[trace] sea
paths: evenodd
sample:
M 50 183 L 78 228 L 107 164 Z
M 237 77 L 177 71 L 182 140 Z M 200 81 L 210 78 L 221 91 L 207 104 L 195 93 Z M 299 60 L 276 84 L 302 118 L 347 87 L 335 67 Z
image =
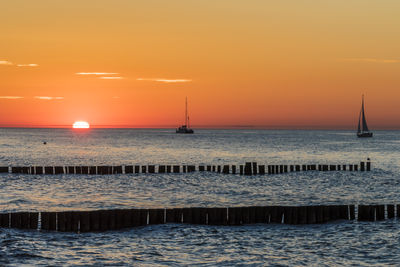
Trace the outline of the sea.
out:
M 400 204 L 400 131 L 374 131 L 374 138 L 357 138 L 354 131 L 338 130 L 269 130 L 247 129 L 236 130 L 196 129 L 194 135 L 179 135 L 172 129 L 44 129 L 0 128 L 0 166 L 143 165 L 153 164 L 238 165 L 250 162 L 261 164 L 356 164 L 369 158 L 372 168 L 370 172 L 331 171 L 327 172 L 314 171 L 252 176 L 204 172 L 169 174 L 60 175 L 0 174 L 0 212 L 31 211 L 56 211 L 131 208 L 214 207 L 227 207 L 267 205 L 391 204 Z M 154 225 L 123 230 L 94 233 L 69 233 L 34 230 L 0 229 L 0 266 L 209 266 L 377 266 L 400 265 L 400 218 L 374 222 L 339 221 L 315 225 L 260 224 L 237 226 L 222 226 L 175 224 Z

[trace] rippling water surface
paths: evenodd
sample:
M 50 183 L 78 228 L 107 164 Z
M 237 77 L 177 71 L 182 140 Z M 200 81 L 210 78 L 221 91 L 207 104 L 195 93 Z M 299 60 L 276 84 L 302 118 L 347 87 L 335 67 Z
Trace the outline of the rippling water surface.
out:
M 172 130 L 96 129 L 81 131 L 65 129 L 0 129 L 0 165 L 69 165 L 180 164 L 242 164 L 248 160 L 266 164 L 357 163 L 370 157 L 373 168 L 371 172 L 306 172 L 249 177 L 211 173 L 106 175 L 28 175 L 0 174 L 0 211 L 88 210 L 100 208 L 218 206 L 327 204 L 400 203 L 400 139 L 398 131 L 377 131 L 372 139 L 358 139 L 351 131 L 283 131 L 261 130 L 199 130 L 193 135 L 176 135 Z M 236 264 L 277 265 L 384 265 L 397 264 L 400 259 L 400 222 L 394 220 L 374 223 L 344 222 L 310 226 L 258 225 L 235 227 L 196 226 L 188 225 L 161 225 L 114 232 L 81 234 L 0 229 L 0 265 L 40 264 L 47 265 L 187 265 L 191 264 L 231 266 Z

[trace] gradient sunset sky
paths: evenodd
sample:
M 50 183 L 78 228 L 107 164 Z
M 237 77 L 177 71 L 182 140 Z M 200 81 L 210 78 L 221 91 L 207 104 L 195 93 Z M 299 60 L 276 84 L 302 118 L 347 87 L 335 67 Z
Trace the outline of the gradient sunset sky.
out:
M 145 0 L 141 1 L 129 0 L 34 0 L 0 0 L 0 126 L 70 126 L 76 120 L 88 121 L 92 125 L 114 127 L 175 127 L 183 123 L 185 95 L 189 100 L 190 119 L 194 127 L 253 126 L 279 128 L 340 128 L 355 129 L 361 104 L 361 95 L 365 94 L 367 120 L 371 129 L 400 128 L 400 0 L 369 1 L 361 0 L 311 1 L 225 0 Z

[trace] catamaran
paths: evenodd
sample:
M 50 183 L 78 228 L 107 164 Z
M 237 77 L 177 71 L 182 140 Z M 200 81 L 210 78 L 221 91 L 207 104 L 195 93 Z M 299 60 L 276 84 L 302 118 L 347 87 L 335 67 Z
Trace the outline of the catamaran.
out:
M 373 135 L 373 133 L 369 131 L 366 120 L 365 116 L 364 107 L 364 94 L 362 97 L 362 104 L 359 116 L 358 127 L 357 136 L 360 137 L 372 137 Z
M 180 127 L 177 130 L 176 128 L 176 133 L 189 134 L 193 134 L 194 132 L 189 126 L 189 119 L 187 105 L 187 98 L 186 96 L 185 107 L 185 124 Z

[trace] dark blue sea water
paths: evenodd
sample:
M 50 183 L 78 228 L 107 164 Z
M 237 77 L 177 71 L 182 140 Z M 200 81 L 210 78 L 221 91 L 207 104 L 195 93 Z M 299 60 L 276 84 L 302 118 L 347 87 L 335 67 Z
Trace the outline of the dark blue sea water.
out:
M 0 165 L 81 165 L 164 164 L 242 164 L 247 161 L 256 161 L 263 164 L 341 164 L 356 163 L 371 158 L 372 172 L 304 172 L 249 177 L 211 173 L 106 175 L 28 175 L 0 174 L 0 211 L 34 211 L 87 210 L 103 208 L 222 206 L 328 204 L 400 204 L 400 131 L 376 131 L 374 138 L 358 139 L 352 131 L 214 130 L 197 130 L 194 135 L 176 135 L 173 130 L 103 129 L 80 130 L 60 129 L 0 129 Z M 196 265 L 222 266 L 243 265 L 279 265 L 283 266 L 304 265 L 326 266 L 343 265 L 397 265 L 400 260 L 400 222 L 396 220 L 370 223 L 352 221 L 313 225 L 252 225 L 236 227 L 226 227 L 166 224 L 113 232 L 81 234 L 0 229 L 0 265 L 107 265 L 111 266 Z

